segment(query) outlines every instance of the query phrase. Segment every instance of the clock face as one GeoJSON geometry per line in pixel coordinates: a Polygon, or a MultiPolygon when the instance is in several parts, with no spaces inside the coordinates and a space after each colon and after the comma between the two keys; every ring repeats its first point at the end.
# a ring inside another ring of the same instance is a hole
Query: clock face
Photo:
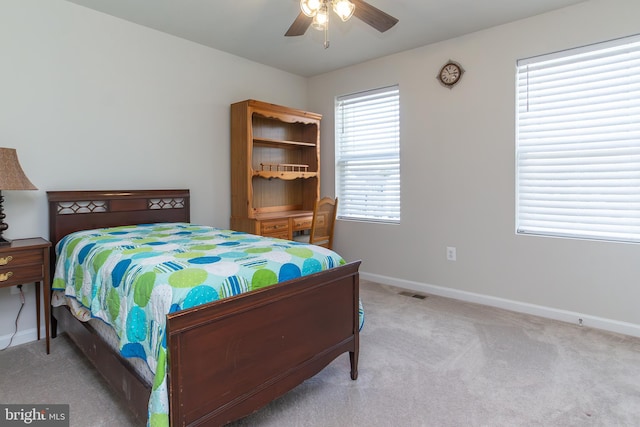
{"type": "Polygon", "coordinates": [[[462,74],[462,70],[460,66],[451,62],[444,65],[441,70],[439,74],[439,79],[444,85],[449,86],[456,84],[459,80],[462,74]]]}

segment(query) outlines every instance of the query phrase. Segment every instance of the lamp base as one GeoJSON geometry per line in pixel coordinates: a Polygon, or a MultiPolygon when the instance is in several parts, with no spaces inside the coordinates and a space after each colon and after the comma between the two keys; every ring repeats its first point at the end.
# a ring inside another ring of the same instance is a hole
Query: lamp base
{"type": "Polygon", "coordinates": [[[5,237],[0,237],[0,247],[3,246],[9,245],[13,242],[12,241],[4,238],[5,237]]]}

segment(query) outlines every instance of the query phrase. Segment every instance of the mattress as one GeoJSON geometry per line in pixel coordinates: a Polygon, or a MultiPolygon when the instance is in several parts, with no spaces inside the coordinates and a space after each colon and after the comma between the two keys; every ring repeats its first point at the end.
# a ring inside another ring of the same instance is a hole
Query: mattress
{"type": "MultiPolygon", "coordinates": [[[[102,320],[91,317],[90,311],[78,305],[75,299],[67,298],[63,291],[54,291],[52,294],[51,304],[56,307],[61,306],[68,306],[72,314],[79,320],[83,322],[88,322],[105,343],[112,349],[117,352],[119,351],[119,339],[114,329],[102,320]]],[[[154,375],[144,359],[136,358],[126,358],[127,362],[145,383],[150,387],[153,382],[154,375]]]]}

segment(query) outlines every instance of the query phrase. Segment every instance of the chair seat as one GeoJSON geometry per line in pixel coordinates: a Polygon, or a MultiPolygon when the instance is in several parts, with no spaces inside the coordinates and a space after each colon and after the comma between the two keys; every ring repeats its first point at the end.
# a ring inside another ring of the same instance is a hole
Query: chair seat
{"type": "Polygon", "coordinates": [[[304,243],[309,243],[310,237],[310,235],[308,234],[301,234],[293,237],[293,240],[297,242],[304,243]]]}

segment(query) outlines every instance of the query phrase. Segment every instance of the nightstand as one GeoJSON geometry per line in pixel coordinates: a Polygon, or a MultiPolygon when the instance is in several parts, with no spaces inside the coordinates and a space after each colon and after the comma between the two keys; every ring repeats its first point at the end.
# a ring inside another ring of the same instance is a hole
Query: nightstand
{"type": "Polygon", "coordinates": [[[46,353],[50,354],[50,300],[51,296],[50,283],[50,252],[51,243],[43,238],[13,239],[11,244],[0,246],[0,288],[35,282],[37,326],[37,337],[40,341],[40,284],[44,283],[44,311],[46,335],[46,353]]]}

